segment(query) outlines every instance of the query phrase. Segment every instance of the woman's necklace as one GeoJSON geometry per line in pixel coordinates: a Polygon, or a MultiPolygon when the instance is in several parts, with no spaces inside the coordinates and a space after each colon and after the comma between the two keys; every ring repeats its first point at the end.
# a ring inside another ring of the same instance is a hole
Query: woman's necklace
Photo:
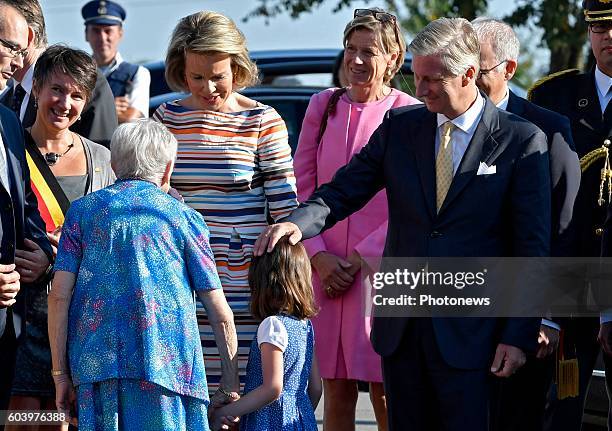
{"type": "Polygon", "coordinates": [[[74,146],[74,133],[70,132],[71,136],[71,142],[68,146],[66,150],[62,153],[49,152],[44,154],[44,157],[46,162],[48,166],[53,166],[58,162],[60,158],[67,154],[74,146]]]}

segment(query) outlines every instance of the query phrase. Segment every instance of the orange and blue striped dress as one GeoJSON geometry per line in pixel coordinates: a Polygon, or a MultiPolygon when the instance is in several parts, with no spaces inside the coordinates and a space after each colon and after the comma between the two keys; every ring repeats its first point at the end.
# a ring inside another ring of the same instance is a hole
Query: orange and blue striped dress
{"type": "MultiPolygon", "coordinates": [[[[254,243],[260,233],[268,224],[268,213],[275,221],[289,214],[297,205],[296,186],[291,155],[285,123],[273,107],[262,105],[245,111],[225,113],[187,108],[175,101],[161,104],[152,117],[165,125],[178,140],[178,152],[171,183],[183,196],[186,203],[203,215],[210,231],[210,244],[215,257],[217,269],[227,300],[234,313],[238,340],[238,359],[242,384],[251,342],[256,333],[258,324],[249,313],[249,301],[248,270],[254,243]]],[[[212,330],[208,323],[203,307],[198,306],[197,312],[209,389],[212,393],[217,389],[221,372],[220,361],[212,330]]]]}

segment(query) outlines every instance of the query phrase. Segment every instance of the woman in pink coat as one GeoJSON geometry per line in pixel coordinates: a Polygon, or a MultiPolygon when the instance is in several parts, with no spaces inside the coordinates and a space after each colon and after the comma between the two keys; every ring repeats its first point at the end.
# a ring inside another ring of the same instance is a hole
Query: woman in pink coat
{"type": "MultiPolygon", "coordinates": [[[[320,371],[324,381],[324,430],[355,430],[355,410],[358,393],[357,380],[370,382],[370,396],[380,430],[386,430],[386,411],[380,358],[373,350],[369,341],[370,318],[365,316],[363,305],[363,288],[359,272],[362,257],[381,257],[385,241],[388,215],[386,194],[382,190],[364,208],[320,235],[305,242],[314,271],[313,282],[317,302],[321,309],[319,315],[313,319],[320,371]]],[[[331,180],[335,172],[365,145],[389,109],[419,102],[405,93],[392,88],[388,84],[404,62],[405,43],[395,17],[379,9],[356,9],[354,19],[345,27],[344,38],[345,53],[343,65],[350,85],[343,89],[329,89],[313,96],[307,109],[294,162],[294,169],[297,180],[299,201],[307,200],[317,186],[331,180]],[[325,123],[324,132],[320,126],[325,123]]]]}

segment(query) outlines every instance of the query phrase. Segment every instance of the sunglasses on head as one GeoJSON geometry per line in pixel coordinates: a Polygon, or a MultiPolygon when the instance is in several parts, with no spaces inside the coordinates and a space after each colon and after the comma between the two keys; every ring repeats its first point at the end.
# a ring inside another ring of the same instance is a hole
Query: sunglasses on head
{"type": "Polygon", "coordinates": [[[386,22],[390,21],[395,22],[397,18],[392,14],[386,12],[378,11],[370,9],[355,9],[354,14],[354,18],[368,16],[373,16],[377,20],[381,22],[386,22]]]}
{"type": "Polygon", "coordinates": [[[398,32],[397,27],[397,19],[395,15],[385,12],[369,9],[355,9],[354,14],[354,18],[370,16],[374,17],[378,21],[382,23],[390,22],[392,24],[395,36],[396,42],[399,48],[401,46],[398,32]]]}

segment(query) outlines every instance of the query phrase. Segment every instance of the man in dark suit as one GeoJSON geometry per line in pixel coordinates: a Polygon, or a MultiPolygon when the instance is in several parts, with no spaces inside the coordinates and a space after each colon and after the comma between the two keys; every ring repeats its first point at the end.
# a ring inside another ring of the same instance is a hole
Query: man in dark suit
{"type": "MultiPolygon", "coordinates": [[[[604,164],[604,157],[592,157],[612,132],[612,108],[609,102],[612,94],[609,90],[612,85],[612,9],[608,0],[588,0],[583,2],[584,16],[588,26],[588,35],[596,64],[588,73],[582,73],[575,69],[559,72],[537,82],[528,94],[532,102],[561,114],[569,118],[576,150],[581,160],[582,178],[571,225],[576,232],[577,241],[570,255],[584,257],[598,257],[601,250],[601,240],[606,212],[607,190],[600,196],[600,174],[604,164]]],[[[600,324],[600,319],[583,317],[563,320],[565,358],[577,358],[579,370],[579,396],[558,400],[555,391],[551,395],[545,416],[545,429],[551,431],[577,430],[581,427],[584,404],[591,377],[600,348],[598,341],[598,332],[605,340],[612,329],[612,323],[600,324]]],[[[612,361],[608,354],[603,356],[607,372],[611,370],[612,361]]],[[[610,430],[612,423],[609,417],[610,430]]]]}
{"type": "MultiPolygon", "coordinates": [[[[22,128],[14,114],[4,107],[0,107],[0,136],[2,143],[0,147],[0,338],[0,410],[7,409],[13,375],[16,347],[16,336],[23,327],[13,320],[18,316],[24,317],[25,304],[15,297],[20,288],[20,282],[33,282],[43,277],[48,269],[52,254],[51,248],[44,231],[44,224],[38,212],[36,198],[31,189],[28,169],[25,156],[22,128]]],[[[10,1],[0,0],[0,68],[4,69],[17,58],[22,58],[28,42],[28,28],[24,17],[11,5],[10,1]]],[[[0,80],[3,85],[10,76],[2,73],[0,80]]],[[[19,323],[24,324],[26,319],[21,319],[19,323]]]]}
{"type": "MultiPolygon", "coordinates": [[[[450,19],[442,18],[432,22],[417,35],[409,47],[412,54],[417,97],[424,99],[426,107],[409,107],[391,110],[364,149],[295,211],[281,223],[268,227],[256,241],[254,253],[259,255],[271,249],[280,237],[288,235],[291,242],[314,236],[360,208],[381,189],[386,188],[389,205],[389,224],[384,256],[391,257],[547,256],[550,248],[550,176],[546,137],[535,125],[499,109],[477,91],[476,82],[480,63],[478,39],[470,23],[460,18],[450,19]]],[[[484,431],[488,429],[489,386],[493,377],[508,377],[525,362],[525,353],[535,349],[540,318],[390,318],[375,315],[371,337],[374,348],[382,357],[390,430],[428,430],[484,431]]]]}
{"type": "MultiPolygon", "coordinates": [[[[24,128],[30,127],[34,122],[36,118],[37,109],[32,91],[33,85],[33,75],[37,59],[47,47],[47,38],[45,22],[41,7],[38,0],[11,0],[12,5],[24,16],[33,35],[27,49],[28,54],[24,59],[23,67],[14,73],[12,86],[3,96],[0,102],[14,111],[21,121],[24,128]]],[[[70,129],[89,139],[108,147],[110,143],[110,139],[118,124],[114,98],[110,86],[102,73],[98,72],[95,88],[83,111],[79,120],[70,129]]]]}
{"type": "MultiPolygon", "coordinates": [[[[573,236],[569,228],[580,183],[580,167],[578,157],[574,149],[569,120],[563,116],[538,106],[514,94],[507,85],[517,71],[520,43],[511,27],[503,21],[489,18],[478,18],[472,22],[480,43],[480,72],[477,84],[498,108],[511,112],[537,125],[547,136],[550,161],[552,194],[551,256],[571,256],[573,236]]],[[[504,430],[541,431],[547,394],[551,384],[555,366],[553,353],[558,343],[560,326],[556,323],[543,318],[538,339],[539,347],[535,355],[528,356],[526,364],[515,375],[499,384],[498,393],[492,411],[494,430],[504,430]]]]}

